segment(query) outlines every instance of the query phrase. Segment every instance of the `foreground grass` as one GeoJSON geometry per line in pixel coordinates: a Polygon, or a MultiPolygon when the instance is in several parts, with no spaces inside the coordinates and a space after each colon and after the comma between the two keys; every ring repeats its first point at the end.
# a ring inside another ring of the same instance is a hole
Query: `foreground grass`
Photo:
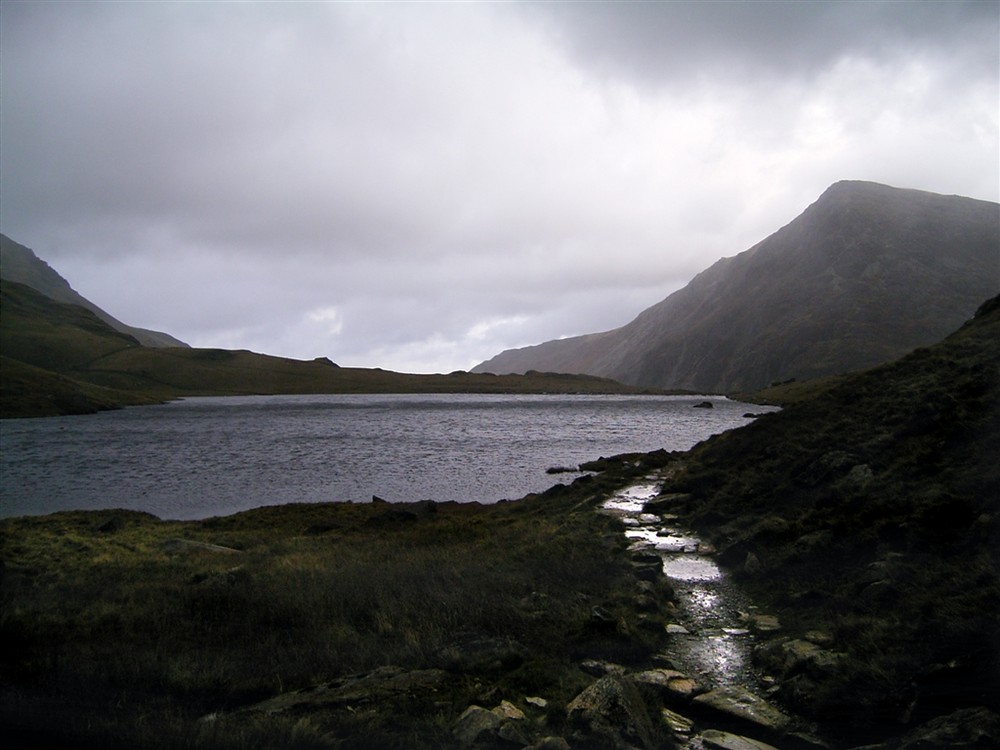
{"type": "Polygon", "coordinates": [[[543,694],[550,703],[547,721],[558,724],[562,707],[588,682],[573,661],[586,656],[628,662],[646,657],[655,645],[633,622],[629,637],[593,630],[591,609],[598,605],[628,624],[634,616],[626,605],[636,583],[621,550],[624,537],[593,507],[606,493],[665,457],[658,455],[643,467],[625,463],[616,470],[513,503],[398,506],[380,503],[276,506],[199,522],[165,522],[145,514],[123,511],[73,512],[0,521],[0,559],[4,560],[0,620],[0,721],[23,746],[240,748],[245,747],[440,747],[451,744],[450,725],[468,703],[543,694]],[[360,706],[308,718],[247,714],[205,723],[196,719],[279,694],[387,665],[408,669],[445,668],[449,676],[445,688],[372,712],[360,706]],[[488,643],[485,657],[462,644],[488,643]]]}

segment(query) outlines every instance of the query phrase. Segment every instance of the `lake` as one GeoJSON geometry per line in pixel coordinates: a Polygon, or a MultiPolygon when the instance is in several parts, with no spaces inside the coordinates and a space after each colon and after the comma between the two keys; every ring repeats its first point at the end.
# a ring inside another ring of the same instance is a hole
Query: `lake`
{"type": "Polygon", "coordinates": [[[707,397],[667,396],[384,395],[379,394],[189,398],[157,406],[137,407],[85,416],[0,421],[0,517],[43,514],[61,510],[121,508],[146,511],[168,519],[195,519],[228,514],[263,505],[332,501],[369,502],[374,494],[390,502],[430,500],[488,503],[521,497],[573,478],[546,474],[547,467],[572,466],[603,456],[657,450],[686,450],[712,435],[748,423],[745,412],[765,409],[712,396],[713,409],[693,408],[707,397]]]}

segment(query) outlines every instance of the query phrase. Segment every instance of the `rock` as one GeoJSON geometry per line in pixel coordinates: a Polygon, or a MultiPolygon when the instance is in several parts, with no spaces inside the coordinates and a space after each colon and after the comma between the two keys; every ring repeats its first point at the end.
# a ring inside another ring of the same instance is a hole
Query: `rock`
{"type": "Polygon", "coordinates": [[[692,705],[712,713],[721,718],[728,719],[744,725],[765,729],[771,731],[779,731],[788,725],[789,718],[768,702],[742,687],[735,686],[716,689],[695,697],[692,701],[692,705]]]}
{"type": "Polygon", "coordinates": [[[786,679],[798,674],[805,673],[814,678],[821,679],[829,676],[839,670],[844,654],[823,649],[811,640],[798,639],[768,642],[754,650],[754,660],[772,674],[786,679]]]}
{"type": "Polygon", "coordinates": [[[585,660],[579,664],[580,670],[591,676],[598,677],[603,677],[607,675],[624,675],[626,670],[623,666],[610,662],[595,660],[585,660]]]}
{"type": "Polygon", "coordinates": [[[685,703],[697,691],[698,687],[694,680],[683,673],[676,670],[663,668],[653,668],[629,676],[637,684],[647,686],[654,689],[664,701],[676,703],[685,703]]]}
{"type": "Polygon", "coordinates": [[[682,625],[675,623],[669,623],[665,627],[666,632],[671,635],[689,635],[690,631],[682,625]]]}
{"type": "Polygon", "coordinates": [[[590,632],[607,635],[612,634],[628,637],[628,627],[623,618],[619,618],[601,606],[593,606],[587,622],[587,628],[590,632]]]}
{"type": "Polygon", "coordinates": [[[532,738],[531,733],[523,721],[504,721],[496,732],[499,739],[511,744],[521,746],[529,746],[532,742],[532,738]]]}
{"type": "Polygon", "coordinates": [[[749,738],[717,730],[709,729],[702,732],[699,736],[703,747],[721,750],[778,750],[771,745],[749,738]]]}
{"type": "Polygon", "coordinates": [[[751,613],[746,615],[745,619],[753,631],[758,632],[775,632],[781,629],[781,625],[777,616],[772,615],[751,613]]]}
{"type": "Polygon", "coordinates": [[[848,473],[844,481],[846,484],[851,485],[853,489],[863,489],[869,486],[874,479],[874,475],[872,470],[868,464],[859,464],[852,467],[848,473]]]}
{"type": "Polygon", "coordinates": [[[656,746],[654,728],[636,686],[629,680],[619,675],[609,675],[599,679],[573,699],[567,707],[568,722],[587,739],[599,739],[603,745],[622,750],[627,748],[638,747],[650,750],[656,746]]]}
{"type": "Polygon", "coordinates": [[[676,734],[688,734],[693,728],[694,722],[682,715],[665,708],[661,710],[661,717],[664,723],[670,730],[676,734]]]}
{"type": "Polygon", "coordinates": [[[754,651],[754,660],[767,671],[778,676],[786,676],[792,674],[796,671],[800,671],[806,660],[821,650],[820,646],[805,640],[794,639],[773,641],[757,647],[754,651]]]}
{"type": "Polygon", "coordinates": [[[528,696],[524,699],[527,704],[543,709],[548,706],[548,701],[543,698],[535,696],[528,696]]]}
{"type": "Polygon", "coordinates": [[[630,553],[630,558],[632,562],[641,565],[654,565],[661,566],[663,561],[662,557],[657,553],[648,549],[640,549],[630,553]]]}
{"type": "Polygon", "coordinates": [[[478,741],[483,735],[492,736],[496,734],[503,720],[493,712],[480,706],[472,705],[467,708],[456,721],[452,729],[452,734],[461,745],[467,747],[478,741]]]}
{"type": "Polygon", "coordinates": [[[506,700],[503,700],[500,705],[492,709],[492,712],[504,720],[510,720],[521,721],[526,718],[525,714],[513,704],[506,700]]]}
{"type": "Polygon", "coordinates": [[[661,559],[654,563],[632,563],[631,565],[634,576],[641,581],[654,582],[663,577],[663,561],[661,559]]]}
{"type": "Polygon", "coordinates": [[[743,571],[747,574],[752,576],[761,572],[762,566],[758,557],[753,552],[748,552],[743,564],[743,571]]]}
{"type": "Polygon", "coordinates": [[[661,516],[666,513],[680,506],[686,505],[692,498],[692,495],[688,493],[667,493],[656,497],[651,500],[644,503],[643,510],[648,513],[653,513],[661,516]]]}
{"type": "Polygon", "coordinates": [[[803,635],[804,639],[821,647],[832,645],[834,641],[833,636],[824,631],[810,630],[803,635]]]}
{"type": "Polygon", "coordinates": [[[1000,714],[982,707],[959,710],[949,715],[936,718],[918,727],[907,734],[898,746],[899,750],[983,750],[1000,747],[1000,714]]]}
{"type": "Polygon", "coordinates": [[[714,404],[710,401],[705,400],[701,402],[694,405],[693,408],[704,408],[709,409],[714,408],[714,404]]]}
{"type": "Polygon", "coordinates": [[[579,472],[577,467],[553,466],[546,469],[546,474],[573,473],[579,472]]]}

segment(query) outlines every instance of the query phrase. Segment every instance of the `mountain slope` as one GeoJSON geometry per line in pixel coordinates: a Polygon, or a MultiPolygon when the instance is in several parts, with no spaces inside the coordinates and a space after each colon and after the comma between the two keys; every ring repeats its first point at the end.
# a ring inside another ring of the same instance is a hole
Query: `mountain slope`
{"type": "MultiPolygon", "coordinates": [[[[836,658],[804,674],[787,673],[779,696],[795,710],[844,725],[880,722],[899,733],[901,716],[922,720],[977,704],[1000,709],[1000,463],[1000,299],[996,297],[981,306],[974,319],[939,344],[916,350],[893,363],[841,378],[824,392],[701,444],[684,457],[685,469],[675,474],[664,489],[677,503],[665,507],[712,541],[761,605],[773,608],[795,632],[821,631],[829,635],[836,658]]],[[[783,671],[772,649],[758,654],[765,670],[783,671]]]]}
{"type": "Polygon", "coordinates": [[[37,257],[32,250],[15,242],[4,235],[0,234],[0,278],[26,285],[57,301],[81,306],[89,310],[115,329],[133,337],[144,346],[161,347],[183,347],[188,345],[165,333],[130,326],[118,320],[73,290],[69,283],[46,263],[37,257]]]}
{"type": "Polygon", "coordinates": [[[720,260],[681,289],[619,329],[506,351],[472,369],[476,372],[521,372],[529,369],[589,373],[640,385],[713,391],[751,390],[779,380],[811,378],[874,366],[940,339],[967,319],[982,301],[1000,291],[1000,215],[995,203],[862,182],[837,182],[795,220],[742,254],[720,260]]]}

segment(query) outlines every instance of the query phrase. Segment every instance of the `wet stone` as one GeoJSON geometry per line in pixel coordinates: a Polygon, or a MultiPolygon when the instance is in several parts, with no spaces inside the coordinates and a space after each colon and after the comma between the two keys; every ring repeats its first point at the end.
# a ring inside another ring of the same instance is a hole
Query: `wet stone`
{"type": "Polygon", "coordinates": [[[773,746],[757,740],[721,731],[708,729],[698,735],[703,747],[715,750],[777,750],[773,746]]]}
{"type": "Polygon", "coordinates": [[[680,714],[665,708],[661,710],[661,716],[665,725],[673,732],[677,734],[688,734],[693,728],[694,722],[680,714]]]}
{"type": "Polygon", "coordinates": [[[743,687],[734,686],[716,689],[695,697],[693,701],[698,707],[730,719],[769,730],[780,730],[788,725],[789,718],[772,705],[743,687]]]}

